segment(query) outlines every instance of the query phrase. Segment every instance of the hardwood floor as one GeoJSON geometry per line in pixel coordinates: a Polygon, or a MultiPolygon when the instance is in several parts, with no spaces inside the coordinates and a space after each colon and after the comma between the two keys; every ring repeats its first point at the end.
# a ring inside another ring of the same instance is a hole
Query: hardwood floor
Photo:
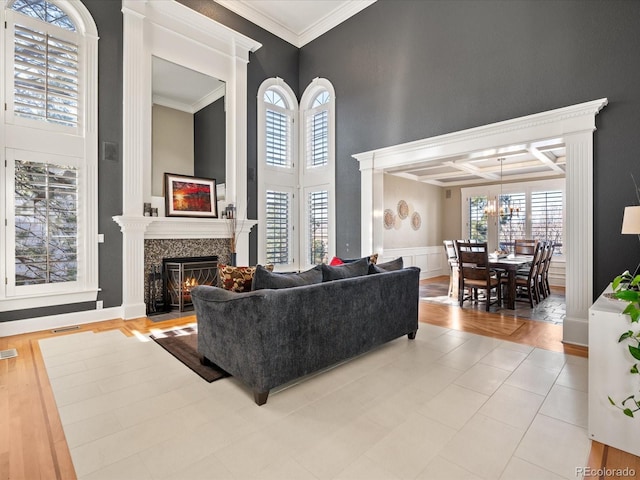
{"type": "MultiPolygon", "coordinates": [[[[0,480],[17,479],[75,479],[76,476],[38,343],[40,339],[86,331],[105,331],[118,329],[128,336],[138,332],[146,335],[152,329],[161,329],[195,322],[195,316],[154,323],[146,318],[127,321],[115,320],[82,325],[76,329],[59,333],[45,331],[0,338],[0,350],[15,348],[18,352],[18,357],[0,361],[0,480]]],[[[420,321],[449,328],[521,343],[545,349],[586,357],[588,349],[562,344],[562,328],[556,325],[519,319],[505,315],[474,311],[421,302],[419,311],[420,321]]],[[[640,458],[593,441],[588,467],[595,469],[633,468],[640,474],[640,458]]]]}

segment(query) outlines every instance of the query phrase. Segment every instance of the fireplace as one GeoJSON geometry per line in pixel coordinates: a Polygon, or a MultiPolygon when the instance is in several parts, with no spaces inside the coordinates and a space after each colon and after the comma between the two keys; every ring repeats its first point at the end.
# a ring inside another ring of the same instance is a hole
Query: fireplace
{"type": "Polygon", "coordinates": [[[179,313],[193,308],[191,297],[191,289],[196,286],[201,285],[217,285],[217,274],[218,256],[208,256],[204,257],[189,257],[167,258],[163,259],[163,269],[164,301],[166,306],[166,310],[178,309],[179,313]]]}

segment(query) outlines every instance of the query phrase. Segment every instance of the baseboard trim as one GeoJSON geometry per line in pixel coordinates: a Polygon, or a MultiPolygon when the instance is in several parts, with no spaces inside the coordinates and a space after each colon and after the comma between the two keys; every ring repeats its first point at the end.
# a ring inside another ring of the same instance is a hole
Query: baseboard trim
{"type": "Polygon", "coordinates": [[[114,307],[104,309],[83,311],[56,315],[4,322],[0,323],[0,337],[4,337],[64,327],[114,319],[123,318],[122,311],[122,307],[114,307]]]}
{"type": "Polygon", "coordinates": [[[563,322],[563,343],[588,347],[588,334],[589,327],[587,319],[566,317],[563,322]]]}

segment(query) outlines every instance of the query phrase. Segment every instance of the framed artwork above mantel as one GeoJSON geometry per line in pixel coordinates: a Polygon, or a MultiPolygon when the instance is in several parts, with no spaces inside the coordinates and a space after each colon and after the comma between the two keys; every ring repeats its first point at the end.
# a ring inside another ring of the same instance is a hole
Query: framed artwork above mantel
{"type": "Polygon", "coordinates": [[[216,180],[212,179],[165,173],[164,178],[165,216],[199,217],[204,218],[218,218],[216,195],[216,180]]]}

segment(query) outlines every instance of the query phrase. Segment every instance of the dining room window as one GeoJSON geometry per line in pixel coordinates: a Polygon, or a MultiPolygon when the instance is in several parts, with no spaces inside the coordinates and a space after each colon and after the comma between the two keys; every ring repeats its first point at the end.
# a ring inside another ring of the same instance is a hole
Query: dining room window
{"type": "Polygon", "coordinates": [[[536,181],[464,188],[461,189],[463,201],[462,222],[463,237],[488,243],[490,248],[512,251],[515,239],[527,238],[552,242],[554,246],[554,255],[564,255],[565,209],[565,179],[553,179],[552,180],[536,181]],[[491,201],[500,198],[498,208],[491,208],[491,201]]]}

